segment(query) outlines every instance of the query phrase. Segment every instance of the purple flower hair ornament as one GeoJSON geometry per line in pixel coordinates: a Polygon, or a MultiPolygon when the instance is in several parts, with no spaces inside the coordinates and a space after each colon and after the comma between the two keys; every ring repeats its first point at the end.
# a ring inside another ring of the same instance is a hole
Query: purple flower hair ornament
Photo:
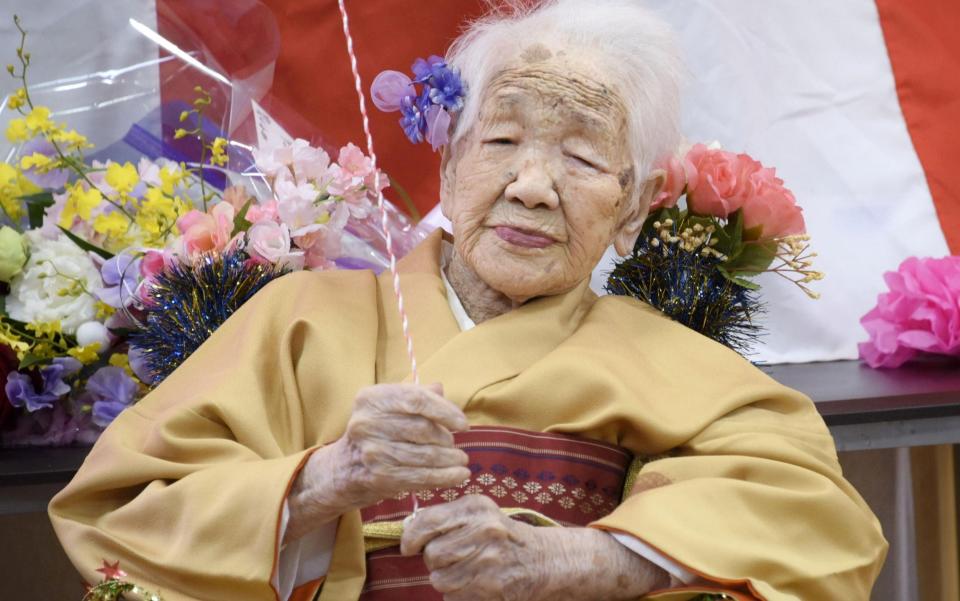
{"type": "Polygon", "coordinates": [[[449,67],[442,57],[433,55],[426,59],[418,58],[411,67],[415,79],[397,71],[383,71],[376,77],[371,87],[371,95],[374,103],[381,111],[388,112],[401,111],[400,124],[405,134],[412,143],[429,142],[435,151],[449,142],[449,129],[452,122],[452,116],[463,109],[466,88],[457,69],[449,67]]]}

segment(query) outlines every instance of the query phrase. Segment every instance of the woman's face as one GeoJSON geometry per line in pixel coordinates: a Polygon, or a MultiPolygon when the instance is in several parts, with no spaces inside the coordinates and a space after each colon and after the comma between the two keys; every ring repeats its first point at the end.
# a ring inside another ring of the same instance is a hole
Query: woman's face
{"type": "Polygon", "coordinates": [[[628,251],[649,205],[638,201],[632,164],[626,145],[626,113],[622,100],[593,62],[580,57],[552,53],[541,45],[524,51],[521,60],[499,72],[485,90],[477,123],[443,159],[442,212],[452,221],[457,253],[487,285],[516,301],[566,292],[588,277],[607,247],[623,232],[629,229],[628,251]]]}

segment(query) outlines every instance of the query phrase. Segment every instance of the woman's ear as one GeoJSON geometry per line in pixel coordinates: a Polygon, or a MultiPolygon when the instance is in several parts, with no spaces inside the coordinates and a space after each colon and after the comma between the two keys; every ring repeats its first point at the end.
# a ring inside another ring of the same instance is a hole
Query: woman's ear
{"type": "Polygon", "coordinates": [[[441,212],[449,221],[453,212],[453,206],[454,191],[456,187],[456,160],[454,156],[454,151],[450,143],[442,147],[441,155],[440,176],[440,200],[441,212]]]}
{"type": "Polygon", "coordinates": [[[640,192],[624,217],[618,230],[615,234],[613,242],[615,249],[619,256],[627,256],[632,253],[638,237],[648,214],[652,201],[662,189],[667,179],[666,171],[662,169],[654,169],[640,186],[640,192]]]}

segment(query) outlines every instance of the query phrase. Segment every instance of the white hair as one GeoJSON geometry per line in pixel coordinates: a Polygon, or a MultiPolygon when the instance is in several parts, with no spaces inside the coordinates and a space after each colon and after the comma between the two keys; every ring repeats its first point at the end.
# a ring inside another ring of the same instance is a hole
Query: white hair
{"type": "Polygon", "coordinates": [[[676,150],[680,140],[679,128],[680,82],[685,71],[670,27],[641,5],[641,0],[487,0],[492,10],[485,16],[471,23],[450,47],[445,60],[460,70],[463,80],[468,86],[464,107],[451,138],[455,142],[475,124],[485,88],[506,63],[516,59],[526,47],[537,43],[556,48],[585,50],[596,55],[611,78],[627,109],[627,141],[637,175],[635,182],[640,185],[655,160],[676,150]]]}

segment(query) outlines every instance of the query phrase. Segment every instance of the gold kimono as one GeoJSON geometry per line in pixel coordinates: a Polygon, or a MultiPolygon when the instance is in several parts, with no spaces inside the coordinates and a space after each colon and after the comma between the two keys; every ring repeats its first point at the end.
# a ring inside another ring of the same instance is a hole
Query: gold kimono
{"type": "MultiPolygon", "coordinates": [[[[855,490],[843,479],[830,434],[808,398],[775,382],[735,353],[675,323],[644,304],[625,297],[596,297],[584,283],[567,294],[538,299],[462,333],[450,311],[439,271],[441,236],[436,233],[401,262],[402,283],[422,382],[442,382],[445,396],[464,409],[471,423],[565,433],[617,444],[650,461],[642,467],[628,499],[593,527],[630,534],[705,579],[744,596],[775,601],[866,601],[887,549],[879,524],[855,490]]],[[[341,436],[360,387],[408,378],[409,366],[389,278],[358,271],[296,272],[269,285],[245,305],[155,391],[119,416],[101,437],[73,481],[50,504],[51,519],[65,549],[85,578],[96,582],[101,559],[118,560],[134,582],[161,592],[168,601],[273,599],[280,515],[290,484],[312,450],[341,436]]],[[[332,560],[320,599],[346,601],[357,598],[364,581],[364,549],[359,511],[341,517],[332,560]]],[[[673,601],[692,598],[702,586],[650,596],[673,601]]]]}

